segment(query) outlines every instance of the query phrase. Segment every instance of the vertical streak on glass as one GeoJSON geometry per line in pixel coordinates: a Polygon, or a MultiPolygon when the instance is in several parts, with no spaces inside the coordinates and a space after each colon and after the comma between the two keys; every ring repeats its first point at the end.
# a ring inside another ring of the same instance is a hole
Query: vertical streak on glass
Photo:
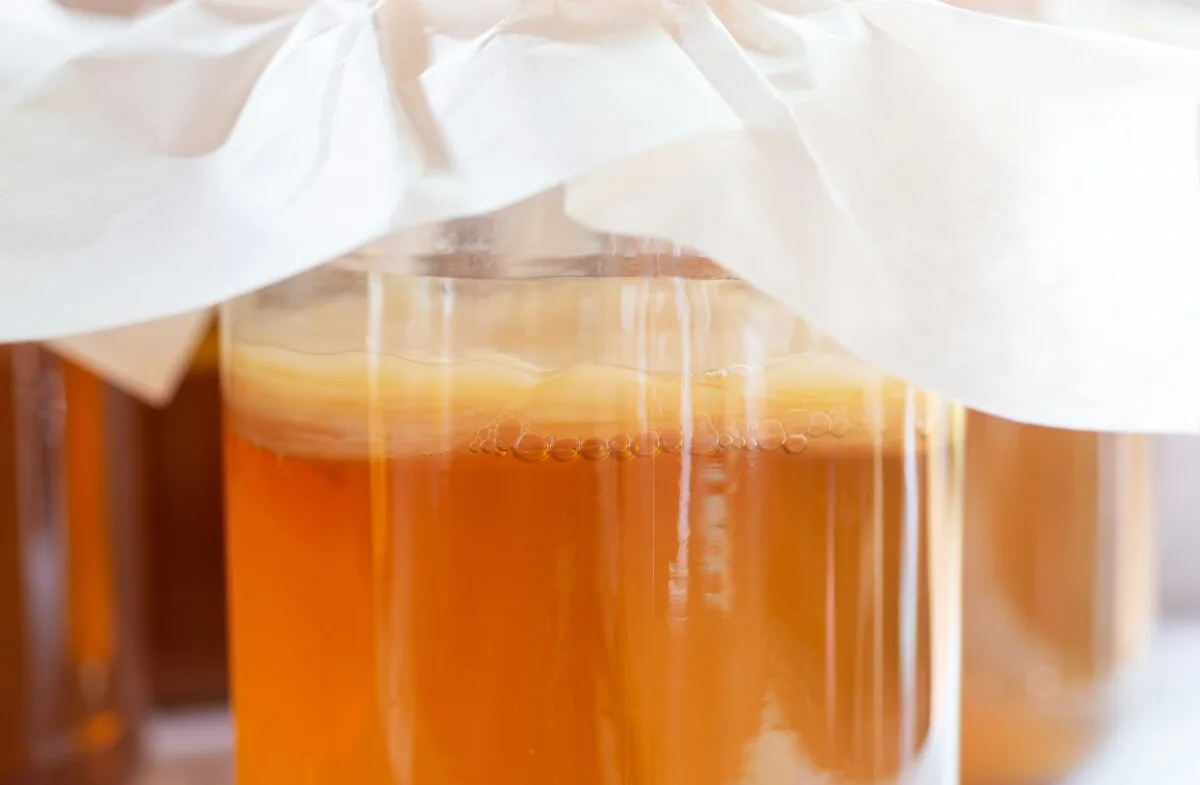
{"type": "Polygon", "coordinates": [[[917,703],[916,688],[916,671],[917,667],[916,634],[919,622],[917,605],[919,598],[919,562],[922,492],[917,461],[915,392],[909,387],[906,392],[904,423],[904,471],[903,514],[899,524],[903,529],[900,540],[898,596],[899,634],[900,731],[899,738],[902,760],[908,760],[915,752],[914,745],[915,737],[913,725],[917,703]]]}
{"type": "Polygon", "coordinates": [[[66,495],[66,547],[69,641],[74,680],[84,707],[83,721],[75,729],[77,744],[86,749],[111,744],[121,733],[120,721],[104,710],[112,688],[115,632],[115,591],[111,548],[112,536],[106,485],[109,468],[103,448],[106,442],[103,382],[71,362],[60,361],[67,422],[61,459],[66,495]]]}
{"type": "Polygon", "coordinates": [[[954,785],[960,781],[960,730],[963,633],[962,529],[965,504],[967,413],[961,406],[953,405],[948,410],[929,396],[925,396],[925,419],[929,446],[940,446],[928,452],[924,528],[927,553],[924,578],[928,583],[928,606],[930,639],[929,702],[930,710],[929,763],[920,755],[921,767],[914,777],[930,776],[934,785],[954,785]]]}
{"type": "MultiPolygon", "coordinates": [[[[688,600],[690,593],[689,551],[690,547],[690,522],[686,516],[677,521],[677,542],[676,551],[669,568],[669,618],[676,622],[685,621],[688,617],[688,600]]],[[[645,369],[644,342],[639,340],[637,347],[639,366],[645,369]]],[[[640,303],[639,312],[647,315],[653,306],[648,297],[640,303]]],[[[639,417],[644,417],[644,399],[639,396],[639,417]]],[[[641,288],[642,295],[648,294],[646,288],[641,288]]],[[[643,287],[648,286],[643,281],[643,287]]]]}
{"type": "MultiPolygon", "coordinates": [[[[1130,521],[1124,517],[1119,501],[1122,491],[1132,479],[1123,462],[1122,437],[1112,434],[1096,434],[1089,437],[1095,444],[1094,453],[1096,465],[1083,468],[1096,472],[1097,480],[1093,486],[1098,497],[1095,501],[1095,533],[1096,563],[1091,573],[1094,579],[1091,614],[1094,620],[1092,631],[1092,667],[1097,675],[1106,673],[1115,664],[1113,654],[1116,641],[1116,613],[1118,606],[1117,580],[1123,562],[1118,550],[1121,544],[1121,531],[1130,521]]],[[[1123,559],[1129,559],[1131,554],[1125,553],[1123,559]]]]}
{"type": "Polygon", "coordinates": [[[1157,614],[1157,567],[1154,546],[1157,542],[1155,516],[1151,499],[1154,467],[1150,436],[1125,434],[1116,437],[1122,475],[1128,479],[1118,485],[1117,514],[1125,524],[1117,527],[1117,553],[1121,558],[1115,586],[1116,604],[1114,630],[1114,667],[1123,671],[1144,654],[1144,647],[1151,638],[1157,614]]]}
{"type": "Polygon", "coordinates": [[[639,427],[644,433],[648,420],[648,382],[652,376],[651,359],[654,350],[653,341],[657,333],[654,323],[655,293],[653,279],[643,279],[639,285],[639,294],[636,345],[636,358],[637,368],[642,374],[641,383],[637,385],[637,416],[639,427]]]}
{"type": "Polygon", "coordinates": [[[836,659],[837,655],[836,580],[836,541],[837,532],[836,521],[836,462],[830,461],[827,497],[829,500],[826,511],[826,551],[824,563],[826,582],[826,604],[824,612],[825,622],[826,708],[827,737],[833,743],[837,739],[838,727],[838,700],[836,659]]]}
{"type": "Polygon", "coordinates": [[[48,756],[45,739],[53,739],[58,727],[58,713],[61,703],[59,672],[68,665],[63,660],[65,624],[59,624],[58,608],[65,613],[69,600],[64,594],[66,582],[62,554],[66,546],[63,525],[63,492],[58,456],[60,452],[62,395],[57,375],[47,368],[47,356],[34,345],[23,344],[12,347],[12,368],[17,484],[17,515],[23,579],[26,655],[29,668],[27,679],[29,764],[40,766],[48,756]]]}
{"type": "Polygon", "coordinates": [[[692,418],[691,383],[691,331],[690,307],[684,281],[678,277],[673,280],[675,291],[675,298],[679,313],[681,341],[681,425],[683,425],[684,443],[681,458],[679,509],[676,525],[679,548],[678,558],[681,570],[687,570],[687,543],[690,536],[689,522],[691,493],[690,485],[691,473],[691,426],[692,418]]]}
{"type": "Polygon", "coordinates": [[[871,576],[873,629],[870,644],[873,656],[873,674],[872,691],[874,702],[874,753],[876,774],[880,768],[879,758],[884,748],[885,730],[885,719],[884,691],[881,686],[885,684],[884,660],[885,646],[884,620],[886,613],[884,591],[885,579],[885,546],[887,541],[885,532],[886,500],[884,453],[884,425],[886,418],[882,400],[870,390],[868,394],[874,410],[874,419],[872,437],[874,442],[872,480],[872,524],[871,547],[873,563],[871,576]]]}
{"type": "Polygon", "coordinates": [[[386,306],[383,272],[367,273],[367,308],[365,330],[365,346],[367,357],[367,423],[369,466],[369,492],[372,598],[376,647],[376,667],[379,722],[387,731],[388,761],[393,770],[400,767],[407,775],[408,745],[397,745],[396,730],[389,721],[391,695],[384,691],[391,682],[388,664],[388,649],[390,636],[387,632],[389,573],[387,567],[389,552],[388,522],[389,490],[386,420],[383,409],[383,395],[380,364],[383,350],[383,325],[386,306]]]}
{"type": "MultiPolygon", "coordinates": [[[[370,476],[371,496],[370,500],[373,565],[374,579],[378,582],[384,579],[386,560],[387,520],[386,477],[387,439],[382,408],[383,393],[381,388],[380,365],[382,354],[382,330],[385,306],[384,284],[381,272],[368,273],[368,302],[365,346],[367,355],[368,389],[367,424],[371,469],[370,476]]],[[[386,586],[377,586],[376,600],[382,600],[386,586]]]]}

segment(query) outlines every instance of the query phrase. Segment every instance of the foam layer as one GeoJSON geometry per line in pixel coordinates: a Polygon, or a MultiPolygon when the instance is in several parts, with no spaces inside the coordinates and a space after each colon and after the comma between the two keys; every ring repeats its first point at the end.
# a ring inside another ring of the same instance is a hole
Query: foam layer
{"type": "Polygon", "coordinates": [[[879,375],[855,360],[823,354],[795,355],[759,367],[733,366],[686,374],[653,372],[586,364],[548,371],[504,356],[477,355],[446,363],[356,352],[304,354],[275,347],[241,343],[228,351],[226,397],[231,425],[244,438],[286,453],[350,458],[384,450],[393,454],[467,451],[521,454],[521,444],[532,453],[553,454],[554,446],[577,453],[602,439],[613,454],[681,450],[754,449],[804,453],[835,446],[876,449],[887,443],[899,448],[909,439],[924,440],[930,423],[941,418],[945,408],[901,383],[879,375]]]}
{"type": "Polygon", "coordinates": [[[377,348],[377,352],[428,364],[492,358],[503,364],[536,369],[563,369],[581,363],[689,375],[700,369],[729,368],[739,364],[764,366],[780,358],[817,351],[831,356],[841,351],[775,302],[738,281],[647,278],[464,279],[378,275],[335,269],[320,271],[272,289],[264,302],[236,308],[231,320],[239,344],[281,347],[308,354],[327,355],[377,348]]]}

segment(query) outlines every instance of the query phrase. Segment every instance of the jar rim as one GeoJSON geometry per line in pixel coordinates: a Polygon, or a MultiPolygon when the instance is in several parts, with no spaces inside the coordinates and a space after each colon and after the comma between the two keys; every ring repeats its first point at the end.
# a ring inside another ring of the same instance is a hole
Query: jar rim
{"type": "Polygon", "coordinates": [[[362,272],[379,272],[417,277],[484,280],[562,278],[677,278],[695,280],[737,280],[734,276],[715,262],[695,252],[656,242],[607,237],[609,248],[580,255],[513,255],[485,248],[452,250],[441,252],[412,253],[384,245],[364,248],[335,262],[340,267],[362,272]]]}

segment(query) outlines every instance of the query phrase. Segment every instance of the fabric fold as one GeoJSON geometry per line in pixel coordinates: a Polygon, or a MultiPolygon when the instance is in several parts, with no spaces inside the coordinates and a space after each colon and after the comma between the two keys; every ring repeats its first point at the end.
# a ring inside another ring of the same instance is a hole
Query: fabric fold
{"type": "MultiPolygon", "coordinates": [[[[381,5],[350,0],[240,4],[179,0],[161,11],[68,45],[68,26],[40,15],[41,32],[59,30],[58,54],[14,77],[12,61],[0,65],[0,340],[57,338],[199,311],[407,229],[498,210],[559,188],[570,219],[600,232],[642,235],[698,249],[770,294],[867,361],[985,411],[1041,424],[1107,430],[1193,430],[1200,426],[1200,154],[1200,58],[1185,50],[978,14],[930,0],[727,0],[587,2],[583,0],[395,0],[381,5]]],[[[148,377],[170,365],[128,359],[127,372],[148,377]]],[[[21,14],[0,9],[0,28],[21,14]]]]}

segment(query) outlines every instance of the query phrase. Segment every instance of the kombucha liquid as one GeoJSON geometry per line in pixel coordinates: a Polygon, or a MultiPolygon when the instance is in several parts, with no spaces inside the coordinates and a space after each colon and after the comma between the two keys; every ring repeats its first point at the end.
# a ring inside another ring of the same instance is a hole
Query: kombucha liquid
{"type": "Polygon", "coordinates": [[[963,780],[967,783],[1040,783],[1056,781],[1084,761],[1102,741],[1120,706],[1119,698],[1130,666],[1144,653],[1155,615],[1151,457],[1149,439],[1138,436],[1067,431],[1019,424],[973,412],[968,419],[964,541],[964,643],[963,780]]]}
{"type": "Polygon", "coordinates": [[[223,455],[217,333],[214,329],[204,341],[172,402],[164,408],[141,407],[146,426],[147,543],[149,592],[147,598],[154,697],[159,705],[175,706],[219,702],[227,697],[227,660],[223,455]]]}
{"type": "Polygon", "coordinates": [[[83,369],[32,346],[0,346],[0,785],[119,784],[132,765],[141,695],[138,678],[134,546],[137,488],[123,467],[130,457],[125,451],[137,437],[131,403],[83,369]]]}
{"type": "Polygon", "coordinates": [[[363,353],[300,354],[265,345],[234,344],[227,359],[226,410],[233,691],[238,720],[238,785],[552,785],[680,785],[953,782],[953,772],[920,773],[957,709],[955,644],[948,630],[955,514],[948,502],[950,429],[939,407],[899,384],[855,377],[858,365],[809,356],[697,374],[654,374],[585,365],[545,373],[502,357],[437,365],[363,353]]]}

